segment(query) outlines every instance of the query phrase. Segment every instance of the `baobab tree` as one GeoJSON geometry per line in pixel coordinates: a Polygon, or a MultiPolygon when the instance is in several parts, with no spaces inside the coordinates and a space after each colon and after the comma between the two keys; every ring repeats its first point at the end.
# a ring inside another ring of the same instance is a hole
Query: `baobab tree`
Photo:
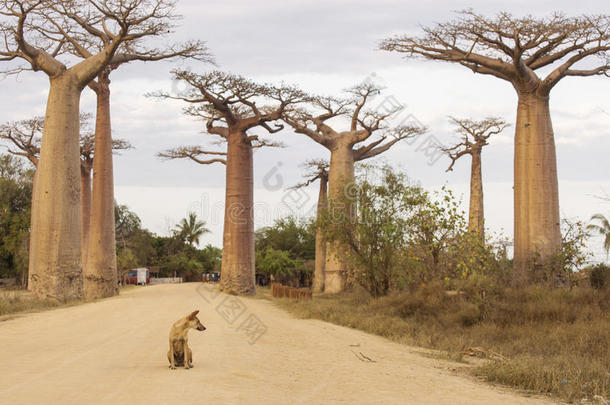
{"type": "Polygon", "coordinates": [[[292,87],[258,84],[236,75],[215,71],[200,75],[188,71],[178,70],[173,72],[175,80],[179,80],[187,84],[187,89],[178,95],[159,93],[154,95],[160,98],[181,100],[187,103],[186,114],[206,121],[206,132],[218,136],[227,144],[226,151],[217,152],[204,150],[194,147],[171,150],[160,155],[166,158],[186,158],[205,164],[218,162],[226,164],[226,193],[223,238],[223,248],[220,287],[224,291],[236,294],[254,294],[255,289],[253,201],[253,148],[278,145],[248,133],[257,127],[274,134],[284,128],[277,123],[286,109],[306,98],[304,93],[292,87]],[[211,156],[211,159],[202,159],[197,156],[211,156]]]}
{"type": "Polygon", "coordinates": [[[482,178],[481,157],[482,150],[484,146],[488,145],[488,140],[491,135],[497,134],[504,130],[508,125],[500,118],[490,117],[480,121],[476,121],[469,119],[461,119],[449,117],[451,123],[456,127],[455,132],[461,136],[461,142],[451,147],[441,149],[448,155],[451,160],[451,164],[446,171],[452,171],[455,163],[459,159],[463,156],[467,155],[471,155],[470,197],[468,226],[469,232],[476,233],[480,240],[484,242],[484,211],[482,178]]]}
{"type": "MultiPolygon", "coordinates": [[[[294,131],[307,136],[329,150],[331,154],[328,177],[329,184],[328,195],[328,213],[332,220],[346,221],[347,227],[355,214],[353,198],[354,176],[354,162],[366,159],[376,156],[388,150],[399,141],[426,132],[422,127],[399,125],[391,128],[388,122],[397,115],[402,107],[396,106],[381,108],[377,111],[366,109],[368,103],[382,90],[373,83],[364,83],[346,90],[348,96],[344,99],[329,97],[315,97],[310,102],[310,109],[299,108],[287,110],[283,117],[284,121],[293,127],[294,131]],[[337,129],[342,123],[340,118],[347,118],[348,123],[347,128],[337,129]],[[377,139],[363,145],[372,135],[380,135],[377,139]],[[338,118],[336,124],[328,122],[334,118],[338,118]]],[[[326,260],[324,268],[324,292],[338,292],[343,289],[348,276],[344,255],[349,249],[335,241],[328,241],[326,249],[326,260]]]]}
{"type": "MultiPolygon", "coordinates": [[[[116,245],[114,215],[114,189],[112,151],[112,135],[110,111],[110,74],[124,64],[135,61],[151,62],[179,58],[184,59],[188,58],[205,62],[211,62],[210,54],[202,41],[189,41],[160,48],[151,46],[150,39],[162,39],[174,31],[171,21],[179,17],[174,12],[175,0],[157,0],[159,10],[156,22],[144,33],[136,38],[123,42],[113,56],[110,62],[88,85],[96,94],[97,102],[95,134],[95,159],[93,165],[93,188],[92,192],[90,236],[87,240],[88,246],[82,248],[86,253],[84,265],[84,289],[86,298],[101,298],[117,294],[116,245]]],[[[84,33],[67,29],[53,20],[54,32],[47,32],[47,36],[52,37],[58,42],[67,42],[70,53],[85,60],[100,51],[112,41],[112,33],[105,30],[92,30],[84,33]]],[[[70,4],[60,2],[51,6],[56,12],[84,22],[84,16],[78,15],[70,4]]]]}
{"type": "MultiPolygon", "coordinates": [[[[105,200],[109,197],[105,194],[100,195],[95,193],[95,181],[92,187],[92,173],[95,180],[95,170],[97,157],[95,141],[97,134],[91,133],[86,133],[81,136],[80,147],[81,170],[82,232],[82,249],[83,253],[82,257],[84,270],[88,267],[89,254],[90,250],[98,248],[97,243],[91,243],[91,236],[95,237],[98,232],[91,232],[98,229],[91,224],[99,223],[99,210],[94,209],[99,205],[99,199],[105,200]]],[[[116,154],[120,151],[132,149],[132,145],[127,141],[122,139],[111,139],[111,153],[116,154]]],[[[101,298],[99,297],[88,293],[86,278],[85,280],[85,296],[88,298],[101,298]]],[[[114,196],[114,190],[107,191],[113,199],[114,196]]],[[[114,254],[115,250],[106,252],[110,255],[114,254]]],[[[110,217],[114,220],[114,214],[110,217]]]]}
{"type": "Polygon", "coordinates": [[[534,275],[527,270],[533,263],[535,268],[559,255],[561,247],[558,188],[555,145],[549,106],[550,92],[562,78],[608,75],[610,60],[606,53],[610,48],[610,16],[604,15],[569,17],[556,13],[547,18],[528,16],[519,18],[505,12],[489,18],[468,10],[460,12],[456,20],[423,29],[424,35],[420,37],[399,36],[383,40],[380,49],[403,53],[407,56],[458,63],[479,74],[490,75],[511,83],[518,95],[517,119],[515,131],[514,177],[515,241],[514,266],[515,284],[523,283],[534,275]]]}
{"type": "Polygon", "coordinates": [[[66,1],[36,0],[0,0],[0,14],[4,17],[0,27],[0,61],[8,62],[6,72],[18,72],[27,68],[45,73],[49,78],[50,85],[35,193],[33,197],[30,248],[29,287],[36,295],[63,301],[83,297],[83,287],[80,198],[79,169],[79,103],[82,90],[108,65],[121,45],[146,36],[158,27],[167,26],[167,15],[173,10],[164,0],[78,0],[66,1]],[[69,29],[73,37],[84,39],[84,47],[98,38],[95,33],[104,32],[112,39],[86,58],[69,65],[73,58],[61,58],[67,47],[75,45],[48,36],[59,26],[69,29]],[[57,4],[63,4],[69,13],[58,12],[57,4]],[[17,60],[25,61],[25,65],[15,66],[17,60]]]}
{"type": "Polygon", "coordinates": [[[329,165],[328,161],[321,159],[316,160],[311,160],[305,163],[305,167],[310,171],[303,177],[307,180],[291,188],[296,189],[306,187],[318,180],[319,180],[319,190],[317,206],[316,221],[315,254],[315,264],[312,288],[314,292],[322,292],[324,289],[324,270],[326,259],[326,242],[323,233],[319,228],[328,204],[328,173],[329,165]]]}
{"type": "MultiPolygon", "coordinates": [[[[0,138],[9,142],[12,146],[7,147],[10,154],[25,157],[37,170],[39,160],[44,122],[44,117],[35,117],[31,119],[8,123],[0,126],[0,138]]],[[[80,114],[80,129],[82,134],[80,138],[80,162],[81,206],[82,226],[81,237],[83,249],[83,264],[86,259],[86,251],[89,232],[89,225],[91,201],[91,175],[94,159],[94,135],[88,132],[91,114],[80,114]]],[[[128,141],[116,138],[112,143],[112,151],[118,151],[132,148],[128,141]]],[[[36,176],[34,176],[32,195],[34,193],[36,176]]]]}

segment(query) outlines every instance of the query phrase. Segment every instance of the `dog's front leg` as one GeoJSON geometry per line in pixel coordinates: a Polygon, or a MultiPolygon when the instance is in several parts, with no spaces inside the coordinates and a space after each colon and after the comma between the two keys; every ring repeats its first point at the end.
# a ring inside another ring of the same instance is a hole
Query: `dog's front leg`
{"type": "Polygon", "coordinates": [[[191,367],[192,360],[191,357],[192,356],[190,348],[188,346],[185,341],[184,350],[184,368],[186,369],[190,369],[191,367]]]}
{"type": "Polygon", "coordinates": [[[187,348],[188,352],[188,363],[191,369],[192,367],[193,369],[193,361],[192,350],[189,348],[187,348]]]}
{"type": "Polygon", "coordinates": [[[175,362],[174,350],[173,345],[171,338],[170,337],[169,343],[170,349],[168,352],[168,359],[170,363],[170,364],[169,368],[173,370],[176,369],[175,362]]]}

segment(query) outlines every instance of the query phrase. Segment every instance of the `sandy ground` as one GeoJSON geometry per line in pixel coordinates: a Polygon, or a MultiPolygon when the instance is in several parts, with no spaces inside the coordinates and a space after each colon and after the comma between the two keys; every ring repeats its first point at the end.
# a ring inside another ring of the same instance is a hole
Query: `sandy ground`
{"type": "Polygon", "coordinates": [[[0,323],[0,404],[325,404],[516,404],[551,403],[541,399],[523,397],[511,391],[487,385],[455,371],[459,365],[422,356],[415,349],[390,342],[380,337],[314,320],[295,319],[266,300],[229,297],[198,283],[141,287],[123,292],[121,296],[93,303],[27,315],[0,323]],[[194,354],[194,369],[169,370],[166,355],[171,323],[195,309],[200,309],[200,319],[207,328],[206,332],[190,331],[189,342],[194,354]]]}

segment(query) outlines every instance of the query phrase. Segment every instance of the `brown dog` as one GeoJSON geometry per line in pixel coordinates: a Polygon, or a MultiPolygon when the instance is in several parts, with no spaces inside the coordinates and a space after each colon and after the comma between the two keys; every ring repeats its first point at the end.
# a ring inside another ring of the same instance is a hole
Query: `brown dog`
{"type": "Polygon", "coordinates": [[[186,369],[192,368],[192,352],[188,345],[188,330],[192,328],[201,331],[207,330],[197,317],[199,310],[196,310],[187,316],[175,322],[170,330],[169,337],[169,345],[170,349],[167,354],[170,365],[169,368],[174,369],[178,366],[182,366],[186,369]]]}

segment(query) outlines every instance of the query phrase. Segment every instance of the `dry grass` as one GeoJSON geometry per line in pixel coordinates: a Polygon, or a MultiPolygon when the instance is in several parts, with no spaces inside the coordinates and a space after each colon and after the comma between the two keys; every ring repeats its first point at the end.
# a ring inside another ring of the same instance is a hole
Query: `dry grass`
{"type": "Polygon", "coordinates": [[[462,358],[464,350],[471,348],[481,348],[483,353],[498,353],[497,359],[483,362],[472,368],[474,373],[489,380],[538,393],[550,394],[567,401],[577,401],[599,395],[606,398],[610,397],[610,290],[579,289],[571,291],[546,289],[535,287],[524,290],[505,290],[486,297],[464,294],[449,295],[439,287],[430,286],[413,293],[405,293],[374,299],[362,291],[317,297],[310,301],[275,300],[283,307],[301,317],[319,319],[383,336],[399,342],[441,350],[456,360],[462,358]]]}
{"type": "MultiPolygon", "coordinates": [[[[67,303],[62,303],[55,300],[47,299],[37,299],[31,292],[23,290],[12,290],[0,289],[0,321],[4,321],[13,318],[13,315],[22,313],[37,312],[62,307],[76,305],[86,302],[83,300],[78,300],[67,303]]],[[[126,286],[121,286],[120,292],[135,288],[135,286],[128,285],[126,286]]]]}
{"type": "Polygon", "coordinates": [[[54,300],[47,300],[37,299],[31,292],[20,290],[0,290],[0,318],[6,320],[7,316],[18,313],[40,311],[58,307],[62,305],[62,304],[54,300]]]}

